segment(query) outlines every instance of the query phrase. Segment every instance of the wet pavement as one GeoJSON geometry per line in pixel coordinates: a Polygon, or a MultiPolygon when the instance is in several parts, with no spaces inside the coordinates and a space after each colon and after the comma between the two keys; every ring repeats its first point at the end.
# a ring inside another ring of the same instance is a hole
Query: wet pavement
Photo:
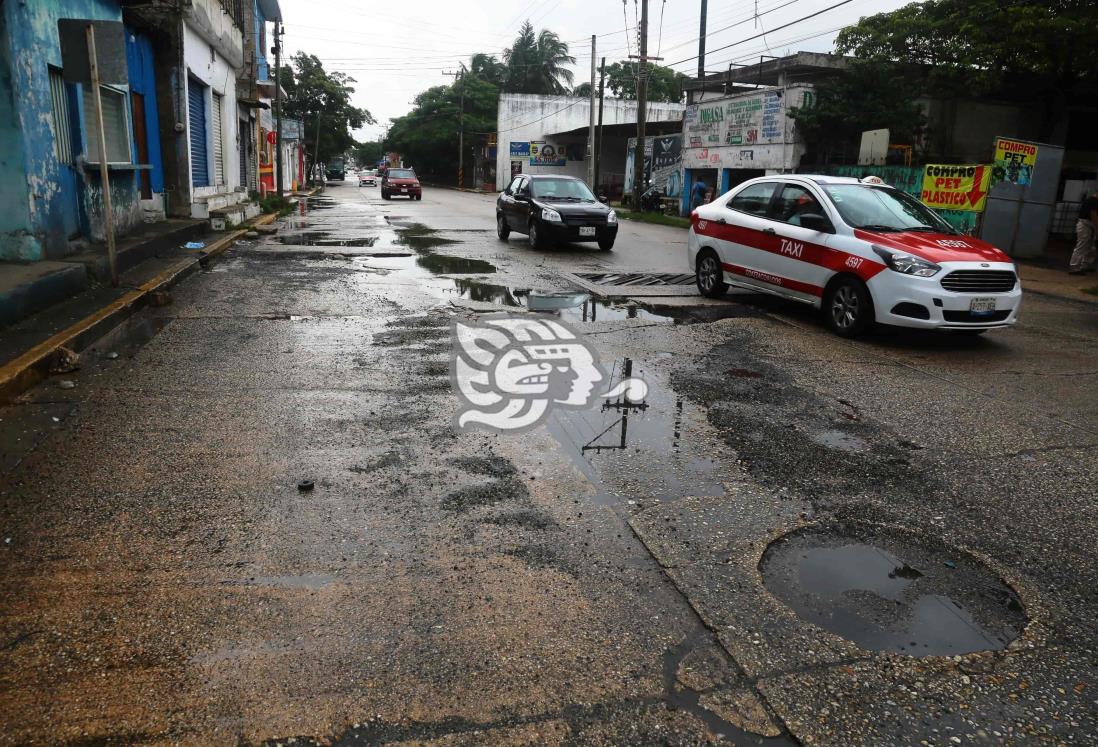
{"type": "Polygon", "coordinates": [[[500,243],[487,196],[428,189],[422,202],[381,201],[376,190],[336,183],[281,222],[279,234],[243,243],[175,289],[170,303],[138,314],[82,355],[77,370],[55,376],[0,413],[0,599],[0,741],[61,743],[550,744],[1082,744],[1098,742],[1096,511],[1098,324],[1088,308],[1030,296],[1021,327],[977,340],[890,332],[849,343],[830,336],[806,310],[750,295],[713,303],[682,295],[603,298],[571,280],[578,273],[684,273],[684,235],[676,229],[625,223],[613,253],[582,244],[538,253],[517,236],[500,243]],[[595,344],[613,381],[640,375],[650,386],[644,401],[555,413],[544,426],[517,436],[454,432],[448,337],[452,321],[502,309],[570,322],[595,344]]]}

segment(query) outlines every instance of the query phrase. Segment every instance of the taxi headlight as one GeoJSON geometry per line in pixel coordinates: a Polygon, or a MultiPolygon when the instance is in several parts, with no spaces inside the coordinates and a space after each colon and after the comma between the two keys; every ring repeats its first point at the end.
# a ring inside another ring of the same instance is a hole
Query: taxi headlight
{"type": "Polygon", "coordinates": [[[612,210],[610,210],[607,216],[607,224],[612,225],[617,223],[617,219],[616,212],[612,210]]]}
{"type": "Polygon", "coordinates": [[[939,265],[924,259],[907,254],[890,251],[875,245],[872,248],[891,270],[904,274],[920,277],[931,277],[937,274],[941,269],[939,265]]]}
{"type": "Polygon", "coordinates": [[[560,213],[550,208],[542,208],[541,217],[543,221],[559,223],[563,221],[562,220],[560,213]]]}

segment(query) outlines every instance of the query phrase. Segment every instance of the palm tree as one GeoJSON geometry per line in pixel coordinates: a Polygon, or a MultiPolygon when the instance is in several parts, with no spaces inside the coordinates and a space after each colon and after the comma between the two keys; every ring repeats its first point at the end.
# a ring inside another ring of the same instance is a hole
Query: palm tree
{"type": "Polygon", "coordinates": [[[565,67],[575,63],[575,58],[569,54],[569,47],[556,33],[545,29],[536,34],[528,19],[523,25],[511,48],[504,50],[504,63],[507,67],[507,81],[504,91],[515,93],[548,94],[560,95],[568,93],[574,77],[572,71],[565,67]]]}
{"type": "Polygon", "coordinates": [[[508,72],[507,66],[499,61],[496,56],[478,52],[471,57],[469,69],[469,73],[500,88],[504,86],[508,72]]]}

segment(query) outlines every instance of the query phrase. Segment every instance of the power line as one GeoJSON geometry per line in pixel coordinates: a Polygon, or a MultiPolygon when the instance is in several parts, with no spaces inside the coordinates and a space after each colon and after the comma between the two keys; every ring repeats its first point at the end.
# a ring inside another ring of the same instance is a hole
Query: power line
{"type": "MultiPolygon", "coordinates": [[[[839,2],[808,15],[802,17],[771,30],[771,33],[781,30],[818,16],[842,6],[847,5],[855,0],[841,0],[839,2]]],[[[709,53],[721,51],[759,38],[765,36],[764,32],[715,49],[709,50],[709,53]]],[[[672,63],[667,66],[672,66],[692,61],[697,59],[699,55],[694,55],[672,63]]]]}

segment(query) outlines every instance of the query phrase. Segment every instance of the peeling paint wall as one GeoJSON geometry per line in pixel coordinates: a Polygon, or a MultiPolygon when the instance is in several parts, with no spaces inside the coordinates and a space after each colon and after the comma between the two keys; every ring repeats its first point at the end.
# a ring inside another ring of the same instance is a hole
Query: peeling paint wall
{"type": "Polygon", "coordinates": [[[16,97],[13,86],[10,37],[7,32],[6,9],[0,7],[0,260],[36,260],[41,258],[42,250],[40,243],[33,234],[30,219],[25,173],[25,154],[22,135],[15,106],[16,97]]]}
{"type": "MultiPolygon", "coordinates": [[[[62,68],[57,26],[58,18],[122,21],[119,0],[52,0],[48,2],[9,0],[0,7],[6,26],[5,40],[9,47],[13,97],[23,153],[24,167],[19,187],[28,206],[29,232],[41,247],[36,255],[25,259],[61,258],[70,252],[69,239],[79,232],[94,237],[102,234],[99,223],[94,219],[93,203],[99,189],[97,176],[84,175],[70,157],[83,153],[83,119],[79,95],[72,86],[67,86],[73,153],[59,160],[56,154],[49,67],[62,68]]],[[[136,225],[131,216],[135,214],[140,223],[137,183],[131,172],[116,177],[117,184],[111,195],[117,195],[118,232],[122,233],[136,225]]],[[[7,211],[9,199],[5,199],[3,209],[7,211]]]]}
{"type": "Polygon", "coordinates": [[[213,186],[215,168],[212,117],[207,116],[206,131],[208,170],[212,186],[196,187],[191,182],[191,190],[194,198],[208,198],[216,195],[234,192],[239,185],[239,160],[236,76],[239,65],[235,66],[188,20],[184,25],[184,59],[188,74],[200,81],[207,87],[205,93],[207,114],[212,111],[214,92],[223,96],[222,143],[224,183],[213,186]]]}

